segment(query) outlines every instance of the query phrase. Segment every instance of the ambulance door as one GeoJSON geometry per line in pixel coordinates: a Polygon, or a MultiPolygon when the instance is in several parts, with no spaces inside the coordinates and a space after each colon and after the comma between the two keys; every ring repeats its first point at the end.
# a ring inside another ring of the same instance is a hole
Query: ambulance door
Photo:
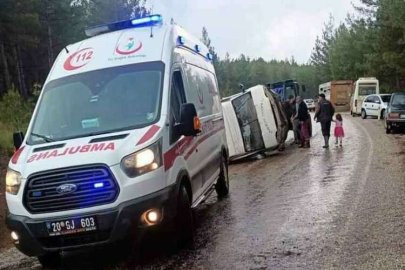
{"type": "Polygon", "coordinates": [[[176,148],[176,152],[180,155],[183,156],[187,163],[187,168],[190,175],[193,194],[198,194],[201,192],[202,182],[202,170],[200,161],[201,155],[197,149],[193,149],[196,144],[197,146],[198,137],[191,137],[193,136],[185,137],[180,135],[178,130],[175,126],[175,124],[180,122],[180,110],[181,104],[190,103],[185,93],[185,87],[182,73],[179,68],[172,73],[172,84],[170,96],[170,142],[171,146],[176,148]]]}

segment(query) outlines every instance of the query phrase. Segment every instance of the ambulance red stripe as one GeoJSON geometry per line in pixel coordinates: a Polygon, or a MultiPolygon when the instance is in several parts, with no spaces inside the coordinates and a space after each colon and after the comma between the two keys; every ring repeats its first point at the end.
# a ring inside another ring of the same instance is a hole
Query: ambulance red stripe
{"type": "Polygon", "coordinates": [[[11,160],[11,161],[13,164],[17,164],[19,158],[25,147],[26,146],[23,146],[19,148],[14,154],[11,160]]]}
{"type": "Polygon", "coordinates": [[[142,144],[146,142],[152,138],[160,129],[160,127],[156,125],[152,125],[150,129],[146,132],[142,138],[138,141],[137,146],[142,144]]]}
{"type": "Polygon", "coordinates": [[[173,165],[177,157],[182,156],[187,152],[186,156],[185,154],[185,159],[188,159],[193,153],[197,147],[210,137],[217,133],[218,132],[224,129],[223,125],[218,128],[209,132],[206,134],[202,136],[192,145],[193,137],[185,137],[182,139],[174,146],[164,154],[164,163],[165,171],[168,171],[173,165]]]}

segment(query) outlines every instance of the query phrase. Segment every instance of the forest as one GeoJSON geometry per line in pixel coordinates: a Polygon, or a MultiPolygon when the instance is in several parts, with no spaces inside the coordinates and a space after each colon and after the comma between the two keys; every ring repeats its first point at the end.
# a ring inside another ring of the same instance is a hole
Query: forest
{"type": "MultiPolygon", "coordinates": [[[[325,24],[321,35],[316,39],[310,59],[305,63],[297,63],[292,55],[290,59],[251,59],[248,52],[242,52],[238,58],[230,58],[229,53],[222,57],[218,56],[208,34],[209,29],[202,28],[201,39],[209,48],[212,54],[220,90],[222,96],[227,96],[238,92],[240,82],[246,87],[288,79],[295,79],[301,84],[305,84],[307,89],[305,97],[314,97],[317,93],[319,84],[333,80],[347,79],[356,80],[360,77],[378,77],[383,92],[403,91],[405,84],[405,0],[361,0],[361,4],[355,7],[355,14],[349,14],[344,22],[336,24],[332,14],[325,24]]],[[[66,45],[74,43],[85,38],[84,30],[90,26],[142,16],[151,12],[147,7],[147,0],[0,0],[0,149],[12,151],[11,140],[12,131],[25,130],[35,103],[48,73],[57,55],[66,45]]]]}

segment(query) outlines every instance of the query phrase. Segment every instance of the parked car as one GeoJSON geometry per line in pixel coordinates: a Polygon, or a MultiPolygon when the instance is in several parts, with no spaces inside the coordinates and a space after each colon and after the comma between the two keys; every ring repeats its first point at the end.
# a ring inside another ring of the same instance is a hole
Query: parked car
{"type": "Polygon", "coordinates": [[[38,257],[40,263],[47,268],[57,268],[61,258],[61,251],[94,248],[130,239],[135,242],[148,228],[155,227],[176,235],[181,243],[192,241],[194,228],[192,209],[198,206],[215,190],[220,198],[226,196],[229,190],[228,171],[228,150],[216,75],[209,50],[198,38],[193,36],[177,25],[163,24],[160,14],[91,28],[86,33],[93,37],[69,46],[58,56],[45,84],[25,137],[21,132],[14,134],[15,153],[10,162],[6,177],[6,196],[9,213],[7,223],[14,244],[25,255],[38,257]]]}
{"type": "Polygon", "coordinates": [[[304,99],[304,101],[306,104],[309,111],[315,111],[315,103],[313,99],[304,99]]]}
{"type": "Polygon", "coordinates": [[[393,93],[387,111],[385,119],[385,124],[386,132],[387,134],[391,133],[394,128],[402,127],[405,126],[405,93],[393,93]]]}
{"type": "Polygon", "coordinates": [[[382,119],[384,119],[387,109],[389,103],[391,98],[391,94],[379,94],[377,95],[370,95],[365,98],[363,103],[362,104],[362,108],[361,115],[362,119],[366,119],[369,116],[379,117],[382,119]]]}

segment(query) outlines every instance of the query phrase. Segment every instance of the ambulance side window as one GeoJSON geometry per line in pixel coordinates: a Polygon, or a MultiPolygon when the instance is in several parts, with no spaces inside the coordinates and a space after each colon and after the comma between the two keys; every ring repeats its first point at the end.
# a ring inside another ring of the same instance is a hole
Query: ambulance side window
{"type": "Polygon", "coordinates": [[[175,124],[180,121],[180,110],[181,104],[186,103],[186,101],[182,76],[180,71],[175,71],[173,74],[171,91],[170,102],[170,145],[177,141],[180,137],[179,131],[175,128],[175,124]]]}

